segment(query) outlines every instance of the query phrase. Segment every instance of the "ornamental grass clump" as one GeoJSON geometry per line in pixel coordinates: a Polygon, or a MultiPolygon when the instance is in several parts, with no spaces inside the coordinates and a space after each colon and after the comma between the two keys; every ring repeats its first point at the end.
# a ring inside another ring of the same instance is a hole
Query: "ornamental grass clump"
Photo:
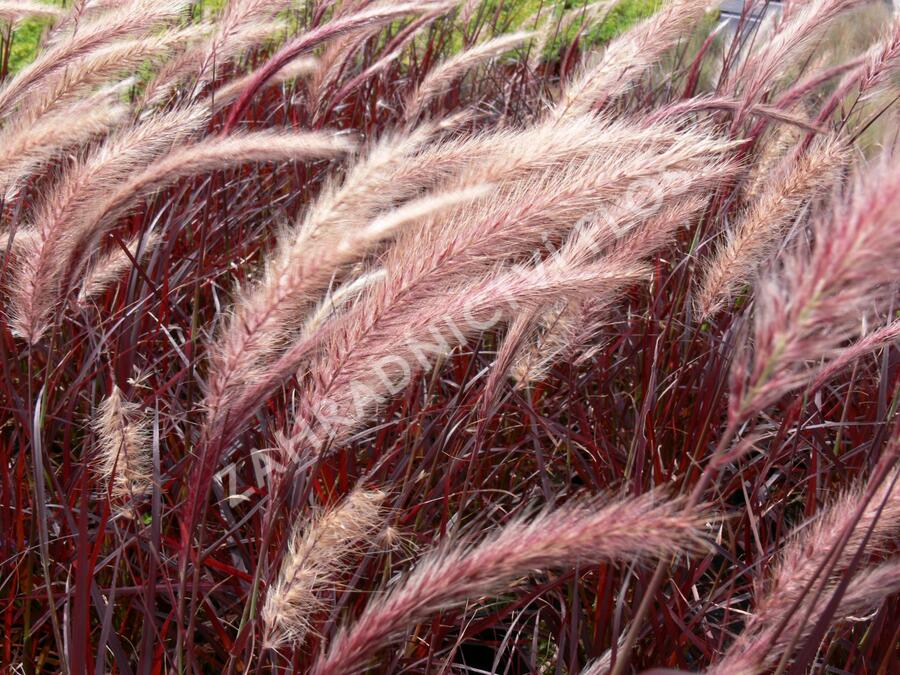
{"type": "Polygon", "coordinates": [[[891,672],[896,658],[900,581],[899,419],[900,157],[896,142],[900,24],[881,4],[844,0],[786,3],[757,22],[758,6],[728,27],[707,2],[487,2],[76,0],[69,2],[0,2],[0,561],[3,597],[0,670],[14,672],[585,673],[681,672],[714,673],[891,672]],[[39,36],[35,54],[21,58],[25,35],[39,36]]]}

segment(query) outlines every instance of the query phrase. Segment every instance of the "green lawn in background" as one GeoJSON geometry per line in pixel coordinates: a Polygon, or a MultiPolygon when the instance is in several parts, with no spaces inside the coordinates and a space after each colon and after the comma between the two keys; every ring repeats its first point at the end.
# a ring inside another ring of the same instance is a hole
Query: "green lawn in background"
{"type": "MultiPolygon", "coordinates": [[[[13,36],[13,43],[10,51],[9,70],[14,73],[19,70],[33,59],[37,51],[43,33],[52,23],[47,20],[32,20],[21,21],[16,27],[13,36]]],[[[222,8],[228,0],[201,0],[200,4],[206,11],[215,12],[222,8]]],[[[59,5],[59,2],[45,2],[48,4],[59,5]]]]}
{"type": "MultiPolygon", "coordinates": [[[[601,24],[587,33],[586,37],[589,43],[602,43],[619,34],[635,22],[652,14],[661,5],[661,0],[620,0],[601,24]]],[[[41,20],[28,20],[20,23],[15,30],[11,50],[9,67],[12,72],[19,70],[33,59],[43,34],[49,23],[41,20]]],[[[535,14],[541,5],[542,0],[506,0],[504,6],[512,29],[520,27],[525,22],[535,14]]],[[[560,11],[582,5],[584,0],[543,0],[556,4],[560,11]]],[[[225,5],[228,0],[200,0],[205,11],[215,12],[225,5]]],[[[576,25],[572,30],[578,30],[576,25]]]]}

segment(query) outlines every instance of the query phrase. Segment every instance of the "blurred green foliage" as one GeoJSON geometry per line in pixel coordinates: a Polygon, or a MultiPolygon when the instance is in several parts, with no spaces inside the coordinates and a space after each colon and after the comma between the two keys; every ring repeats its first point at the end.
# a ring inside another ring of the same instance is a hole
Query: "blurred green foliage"
{"type": "Polygon", "coordinates": [[[662,4],[662,0],[624,0],[616,5],[603,22],[588,35],[591,39],[602,42],[613,38],[638,21],[648,17],[656,11],[662,4]]]}
{"type": "Polygon", "coordinates": [[[42,20],[26,20],[18,24],[12,34],[12,44],[10,49],[9,68],[13,73],[20,69],[34,58],[42,36],[49,23],[42,20]]]}

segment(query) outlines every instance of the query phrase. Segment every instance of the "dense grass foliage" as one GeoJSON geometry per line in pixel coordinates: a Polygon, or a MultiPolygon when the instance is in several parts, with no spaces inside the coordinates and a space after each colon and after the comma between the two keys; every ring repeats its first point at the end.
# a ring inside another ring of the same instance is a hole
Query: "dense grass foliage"
{"type": "Polygon", "coordinates": [[[471,0],[465,2],[90,0],[61,3],[0,1],[0,671],[19,673],[626,673],[891,673],[900,670],[900,426],[900,296],[900,168],[896,145],[900,22],[880,3],[840,0],[787,3],[784,13],[726,30],[701,0],[574,2],[471,0]]]}

